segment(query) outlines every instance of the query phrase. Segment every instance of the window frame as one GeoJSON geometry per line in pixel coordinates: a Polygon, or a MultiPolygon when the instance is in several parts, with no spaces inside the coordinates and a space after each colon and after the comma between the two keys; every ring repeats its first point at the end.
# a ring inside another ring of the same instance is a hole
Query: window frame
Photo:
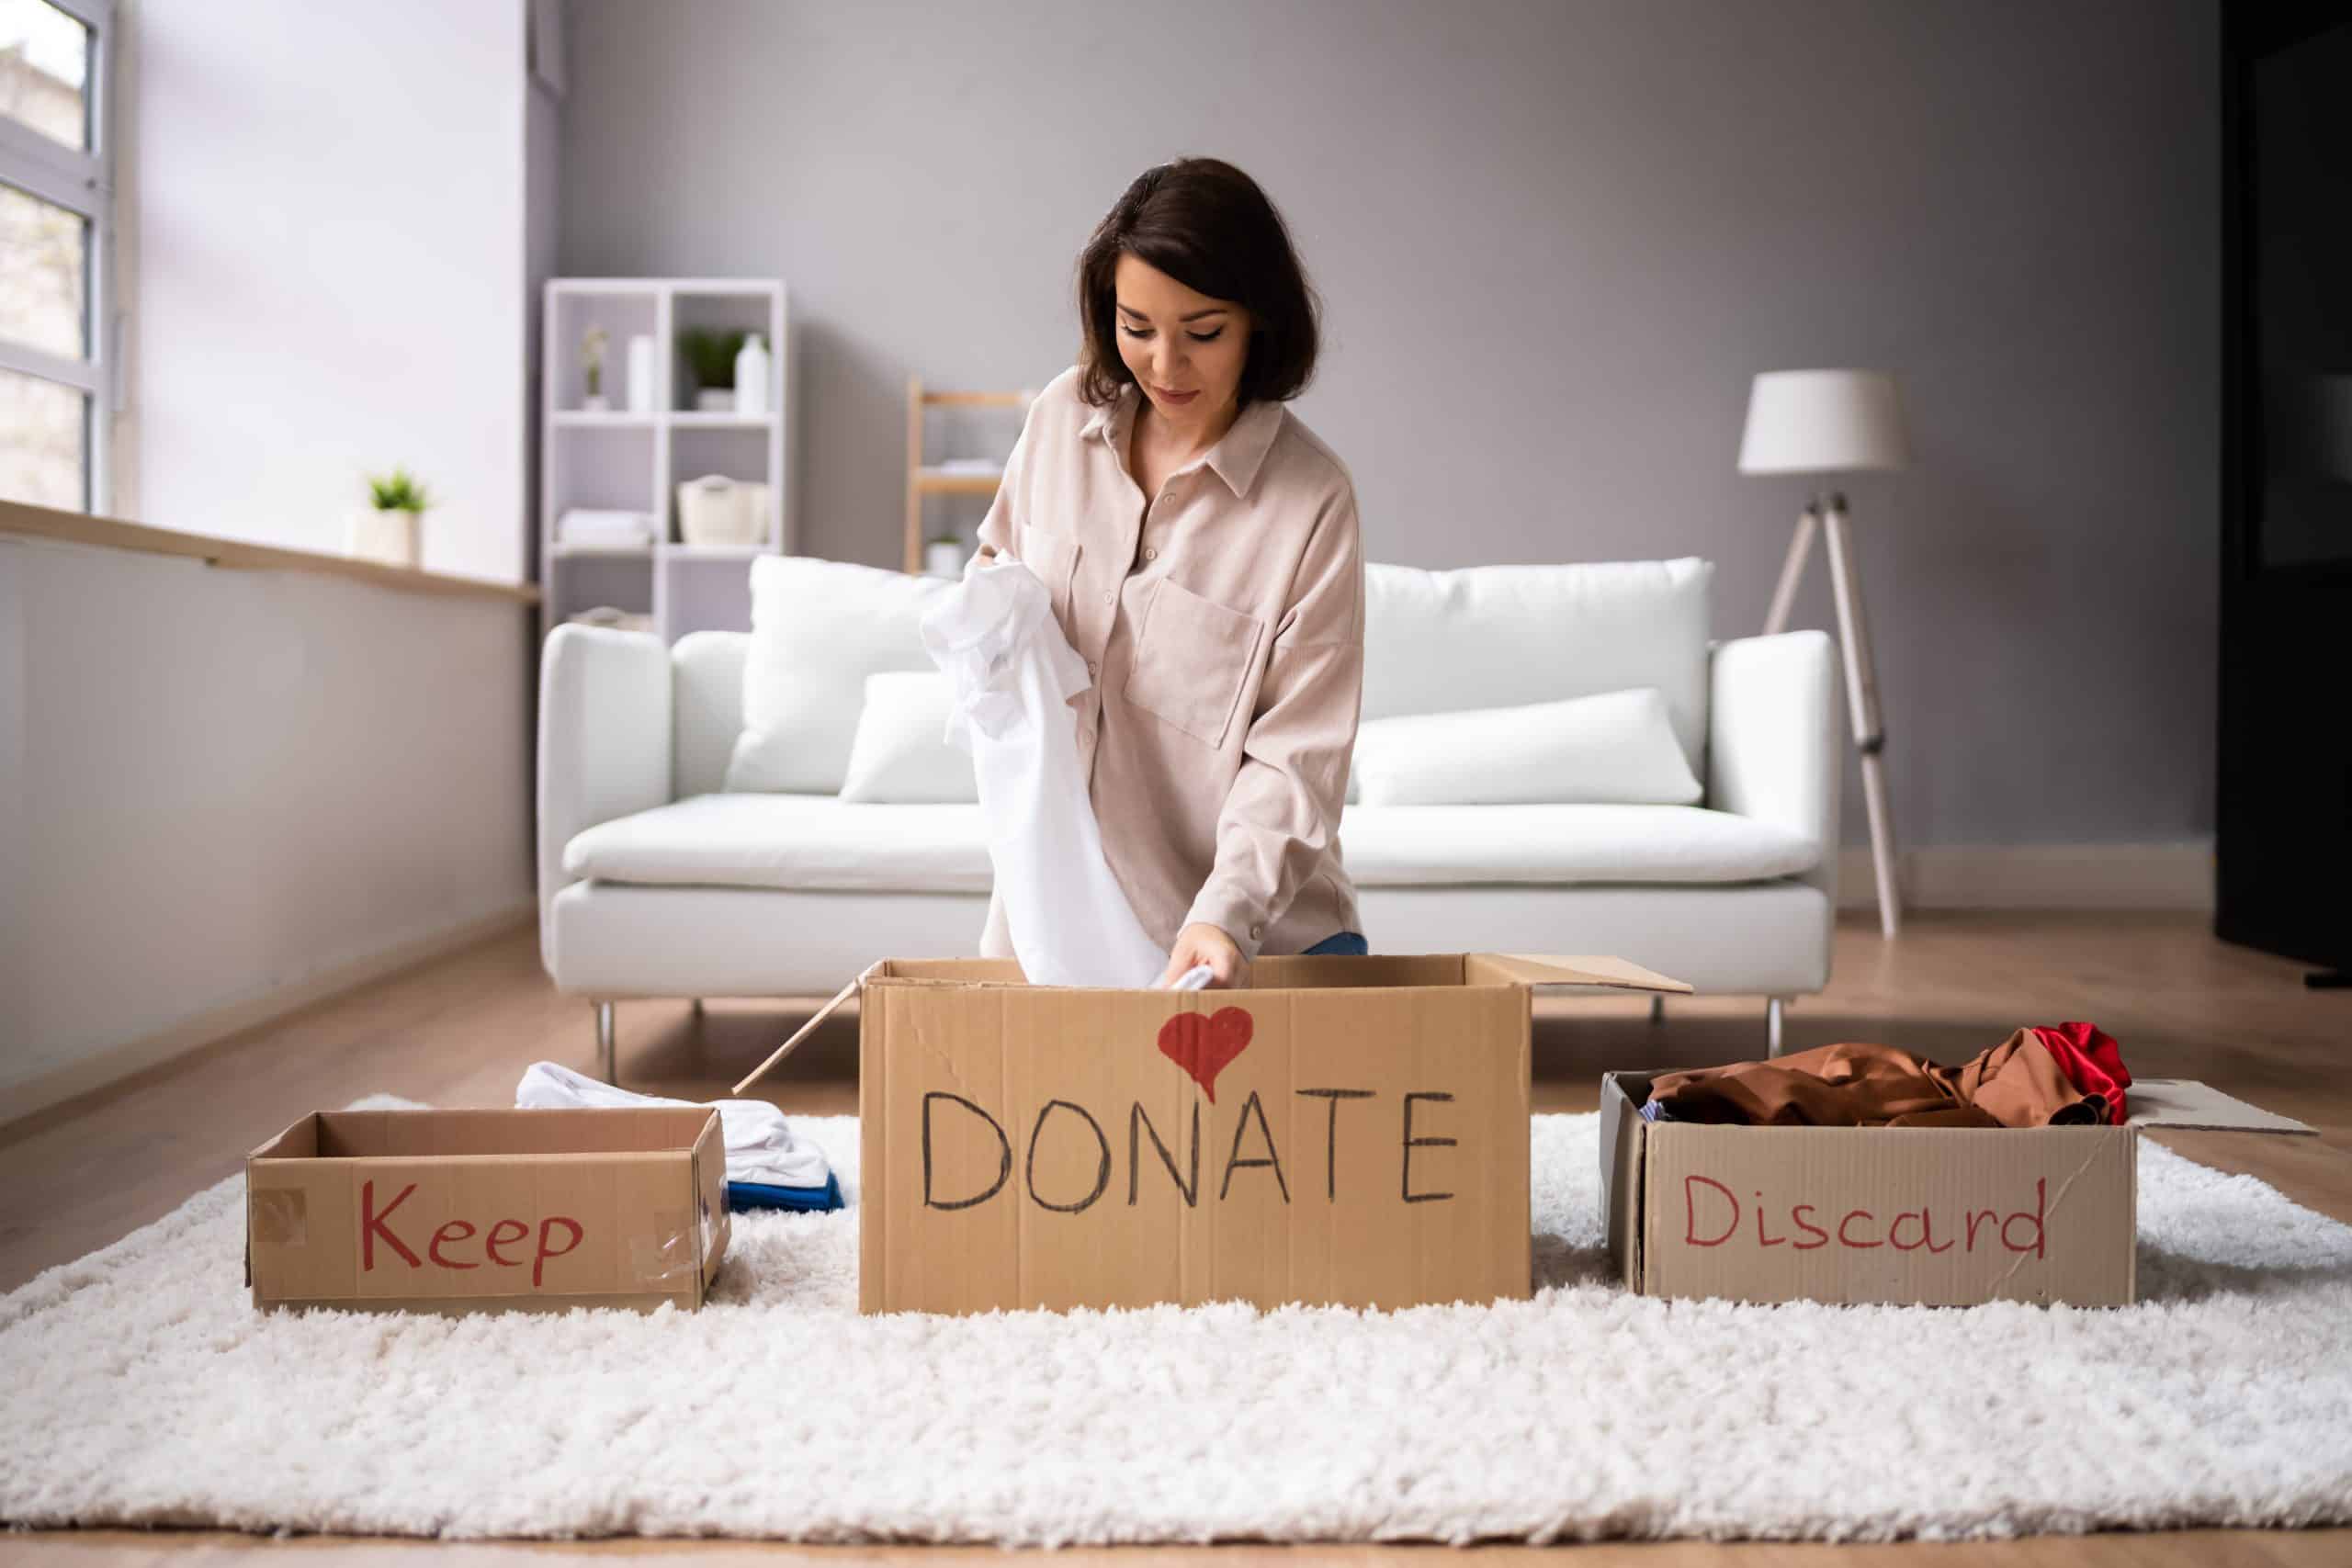
{"type": "Polygon", "coordinates": [[[116,318],[114,196],[116,180],[112,107],[115,0],[44,0],[91,29],[90,64],[85,87],[91,151],[68,147],[5,115],[0,115],[0,181],[81,217],[89,224],[86,258],[86,358],[64,357],[0,336],[0,367],[74,389],[85,397],[84,492],[86,512],[103,515],[112,501],[111,465],[113,415],[119,411],[119,324],[116,318]]]}

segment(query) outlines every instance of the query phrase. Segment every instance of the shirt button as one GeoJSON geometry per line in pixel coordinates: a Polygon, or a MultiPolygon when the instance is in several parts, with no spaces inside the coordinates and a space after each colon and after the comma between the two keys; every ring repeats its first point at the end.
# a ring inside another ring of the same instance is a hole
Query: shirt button
{"type": "Polygon", "coordinates": [[[1147,547],[1143,552],[1146,559],[1156,558],[1157,552],[1156,547],[1147,547]]]}
{"type": "Polygon", "coordinates": [[[1097,662],[1089,660],[1086,666],[1091,676],[1097,674],[1097,662]]]}
{"type": "Polygon", "coordinates": [[[1262,936],[1262,924],[1252,924],[1250,928],[1250,936],[1255,941],[1262,936]]]}
{"type": "Polygon", "coordinates": [[[1115,603],[1115,591],[1106,591],[1103,595],[1103,601],[1105,604],[1112,604],[1115,603]]]}

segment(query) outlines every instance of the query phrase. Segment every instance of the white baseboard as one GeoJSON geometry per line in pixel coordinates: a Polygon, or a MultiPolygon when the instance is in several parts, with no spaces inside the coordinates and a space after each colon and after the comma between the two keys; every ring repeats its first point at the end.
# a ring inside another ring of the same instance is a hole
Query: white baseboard
{"type": "MultiPolygon", "coordinates": [[[[2179,842],[1972,847],[1933,847],[1899,851],[1901,893],[1905,909],[2092,909],[2210,912],[2213,906],[2213,851],[2210,839],[2179,842]]],[[[1877,898],[1871,853],[1867,845],[1844,848],[1839,869],[1839,908],[1876,909],[1877,898]]]]}
{"type": "Polygon", "coordinates": [[[0,1089],[0,1126],[153,1066],[399,970],[463,948],[537,919],[537,904],[535,897],[506,905],[483,916],[424,934],[328,967],[289,984],[198,1013],[149,1036],[101,1049],[84,1057],[0,1089]]]}

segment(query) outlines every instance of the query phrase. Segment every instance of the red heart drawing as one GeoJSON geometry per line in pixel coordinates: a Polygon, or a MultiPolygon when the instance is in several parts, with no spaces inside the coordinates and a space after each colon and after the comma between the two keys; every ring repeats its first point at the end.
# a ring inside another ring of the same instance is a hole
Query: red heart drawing
{"type": "Polygon", "coordinates": [[[1219,1073],[1250,1043],[1255,1024],[1250,1014],[1239,1007],[1228,1006],[1208,1015],[1182,1011],[1165,1021],[1158,1035],[1159,1051],[1181,1066],[1203,1089],[1211,1102],[1215,1103],[1215,1082],[1219,1073]]]}

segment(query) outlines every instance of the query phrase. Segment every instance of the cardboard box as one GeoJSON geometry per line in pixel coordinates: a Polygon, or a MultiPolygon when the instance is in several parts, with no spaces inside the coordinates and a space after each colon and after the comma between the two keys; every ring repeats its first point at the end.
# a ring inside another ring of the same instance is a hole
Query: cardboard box
{"type": "Polygon", "coordinates": [[[1030,987],[1012,960],[880,961],[807,1025],[857,994],[861,1003],[861,1307],[867,1312],[1102,1307],[1230,1300],[1383,1307],[1526,1296],[1530,1291],[1530,998],[1536,987],[1684,992],[1688,987],[1617,960],[1460,953],[1404,956],[1261,956],[1246,988],[1193,991],[1030,987]]]}
{"type": "Polygon", "coordinates": [[[715,1109],[689,1108],[331,1111],[309,1115],[247,1156],[247,1279],[256,1308],[317,1306],[450,1312],[618,1305],[649,1311],[667,1301],[687,1310],[700,1306],[729,1242],[723,1128],[715,1109]]]}
{"type": "Polygon", "coordinates": [[[1987,1129],[1765,1127],[1646,1122],[1639,1115],[1654,1074],[1620,1071],[1603,1077],[1600,1154],[1603,1207],[1611,1255],[1634,1292],[1658,1297],[1963,1305],[2001,1299],[2098,1307],[2135,1301],[2137,1137],[2143,1126],[2310,1134],[2312,1129],[2187,1080],[2136,1079],[2127,1093],[2132,1116],[2124,1126],[1987,1129]]]}

